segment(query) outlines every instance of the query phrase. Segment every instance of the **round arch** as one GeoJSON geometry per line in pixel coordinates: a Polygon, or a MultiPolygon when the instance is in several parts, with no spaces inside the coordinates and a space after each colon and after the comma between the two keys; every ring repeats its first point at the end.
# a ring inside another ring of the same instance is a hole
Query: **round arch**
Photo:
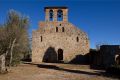
{"type": "Polygon", "coordinates": [[[115,56],[115,60],[116,64],[120,65],[120,54],[115,56]]]}
{"type": "Polygon", "coordinates": [[[63,12],[60,8],[57,12],[57,21],[63,21],[63,12]]]}
{"type": "Polygon", "coordinates": [[[58,60],[63,60],[63,49],[59,48],[61,49],[58,49],[58,60]]]}
{"type": "Polygon", "coordinates": [[[54,13],[52,9],[49,11],[49,20],[52,21],[53,21],[53,19],[54,13]]]}

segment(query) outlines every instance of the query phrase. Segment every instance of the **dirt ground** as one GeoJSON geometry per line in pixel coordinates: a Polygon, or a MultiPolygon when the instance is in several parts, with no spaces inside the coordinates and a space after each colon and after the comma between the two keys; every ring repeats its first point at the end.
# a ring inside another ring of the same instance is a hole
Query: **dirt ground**
{"type": "Polygon", "coordinates": [[[12,68],[10,72],[6,74],[1,74],[0,76],[0,80],[118,80],[120,79],[110,78],[112,77],[107,77],[104,75],[104,71],[100,70],[95,70],[89,69],[89,66],[87,65],[80,65],[64,64],[46,63],[42,63],[40,64],[22,64],[16,67],[12,67],[12,68]]]}

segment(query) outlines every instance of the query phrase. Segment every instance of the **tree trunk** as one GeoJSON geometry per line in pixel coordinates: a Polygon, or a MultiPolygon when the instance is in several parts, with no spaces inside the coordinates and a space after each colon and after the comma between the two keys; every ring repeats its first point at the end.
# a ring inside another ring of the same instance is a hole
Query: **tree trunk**
{"type": "MultiPolygon", "coordinates": [[[[5,59],[6,57],[5,62],[5,66],[9,65],[8,64],[6,60],[7,60],[7,56],[10,51],[11,45],[11,39],[8,47],[8,48],[5,53],[5,59]]],[[[9,61],[9,63],[10,63],[10,62],[9,61]]]]}
{"type": "Polygon", "coordinates": [[[10,54],[10,62],[9,67],[11,67],[12,60],[13,56],[13,51],[14,45],[16,41],[16,38],[15,38],[12,43],[11,45],[10,54]]]}
{"type": "Polygon", "coordinates": [[[7,56],[8,53],[11,46],[11,39],[9,45],[7,52],[6,50],[5,56],[7,56]]]}

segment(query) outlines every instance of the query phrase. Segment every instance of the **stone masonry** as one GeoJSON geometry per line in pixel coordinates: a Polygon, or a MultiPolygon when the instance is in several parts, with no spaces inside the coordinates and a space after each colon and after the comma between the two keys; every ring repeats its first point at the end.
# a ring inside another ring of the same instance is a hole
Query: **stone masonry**
{"type": "Polygon", "coordinates": [[[5,61],[5,55],[3,54],[1,55],[0,56],[0,73],[5,73],[6,72],[5,61]]]}
{"type": "Polygon", "coordinates": [[[80,30],[72,24],[73,23],[68,22],[68,8],[66,7],[45,7],[45,12],[46,16],[45,17],[45,21],[41,21],[39,24],[39,29],[32,32],[32,62],[38,62],[36,63],[43,62],[55,62],[60,61],[69,62],[73,59],[78,55],[84,55],[88,53],[89,53],[89,40],[87,34],[81,30],[80,30]],[[59,19],[57,18],[62,17],[62,20],[60,21],[57,20],[59,19]],[[59,17],[58,11],[61,15],[59,17]],[[51,22],[50,18],[53,18],[51,22]],[[51,11],[52,13],[49,12],[51,11]]]}

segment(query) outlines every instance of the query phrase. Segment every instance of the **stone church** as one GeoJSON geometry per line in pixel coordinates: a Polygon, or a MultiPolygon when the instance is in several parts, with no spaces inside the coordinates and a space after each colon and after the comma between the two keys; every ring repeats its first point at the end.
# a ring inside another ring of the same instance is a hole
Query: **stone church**
{"type": "Polygon", "coordinates": [[[87,34],[83,31],[74,26],[73,24],[68,21],[68,8],[66,7],[46,7],[44,8],[45,14],[45,21],[40,21],[39,24],[39,29],[32,32],[32,62],[57,62],[62,61],[67,63],[74,59],[77,55],[84,55],[88,53],[89,53],[89,40],[87,34]]]}

